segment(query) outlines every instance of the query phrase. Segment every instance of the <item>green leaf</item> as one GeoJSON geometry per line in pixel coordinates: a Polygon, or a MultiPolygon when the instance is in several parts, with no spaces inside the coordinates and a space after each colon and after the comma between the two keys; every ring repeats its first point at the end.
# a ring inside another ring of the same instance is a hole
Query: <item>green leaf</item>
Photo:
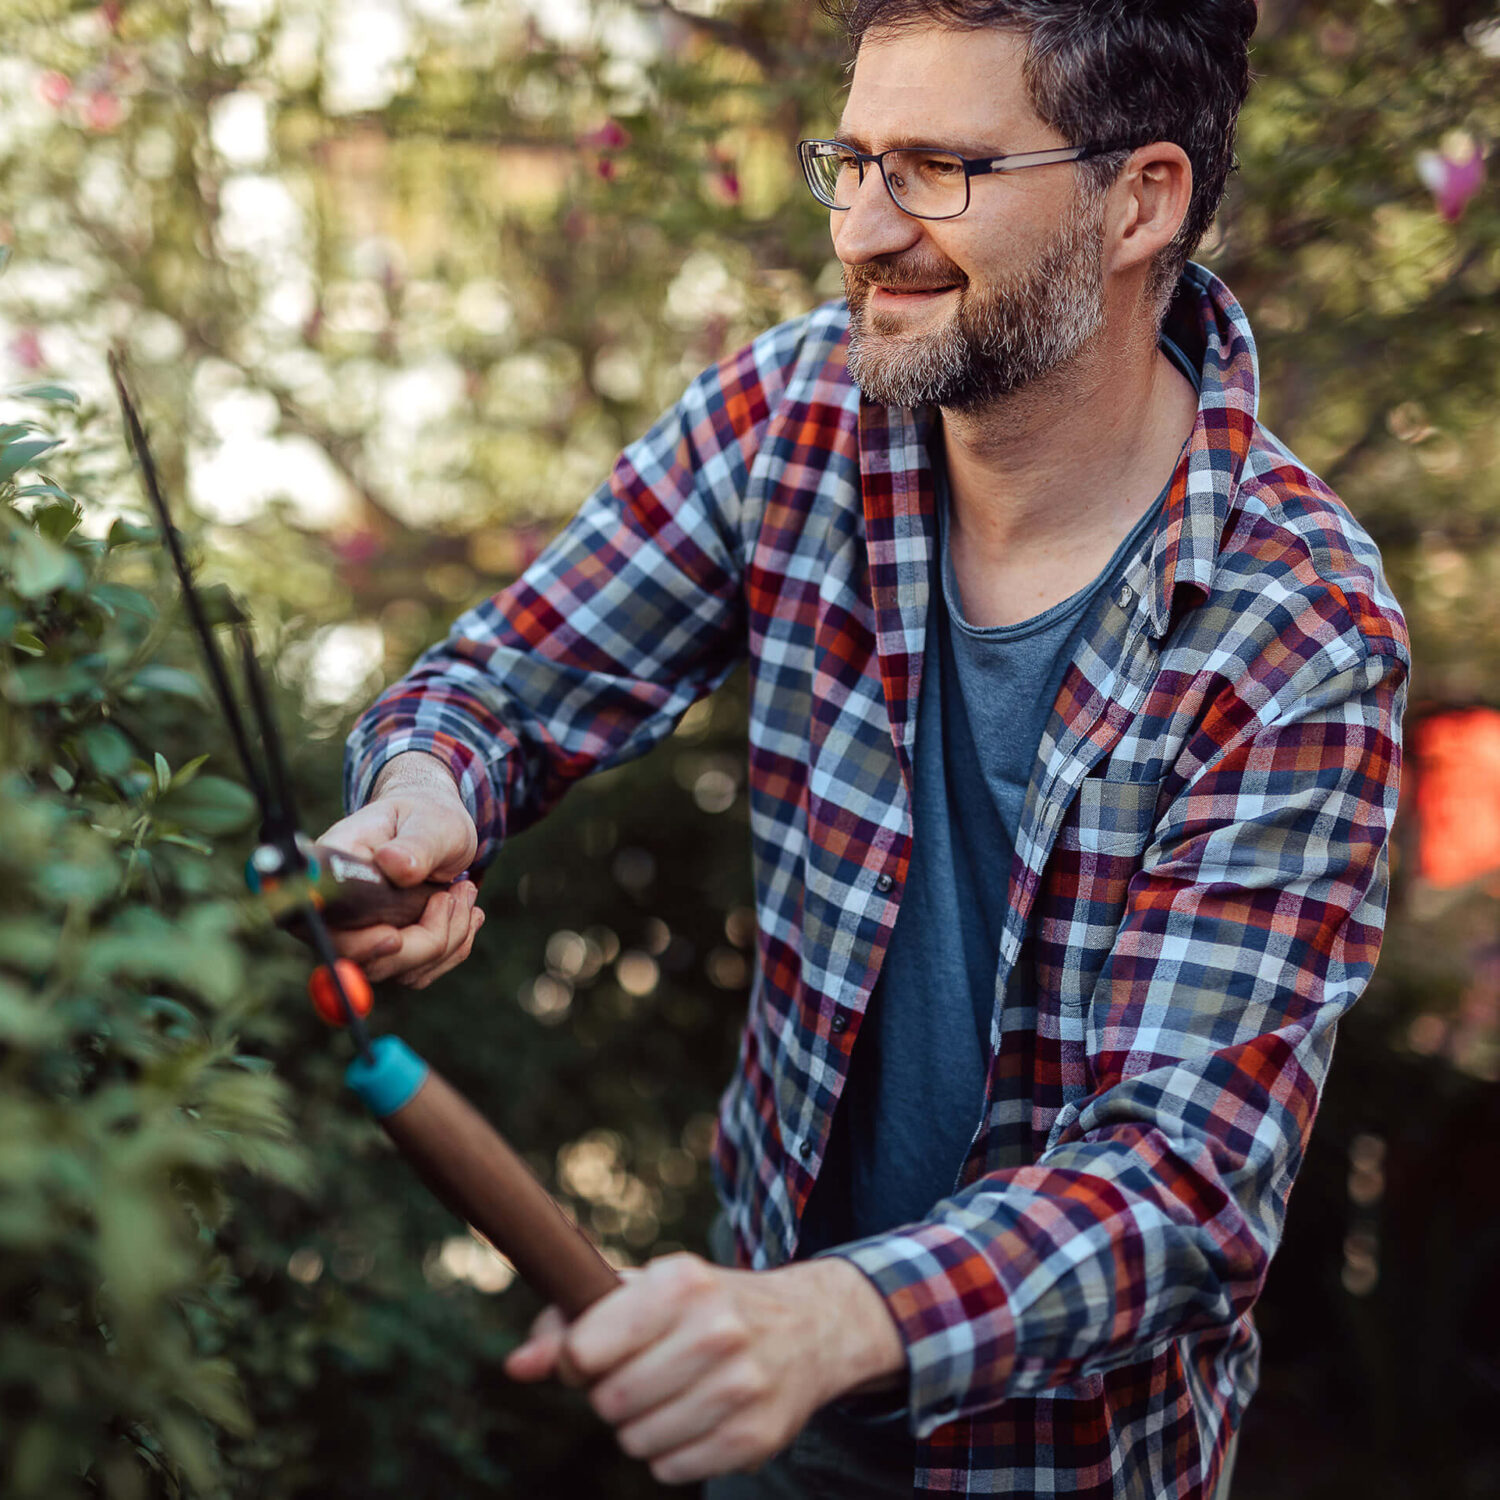
{"type": "Polygon", "coordinates": [[[159,814],[200,833],[215,835],[230,833],[245,828],[257,815],[258,807],[252,794],[240,784],[212,775],[202,775],[186,785],[173,785],[158,799],[157,810],[159,814]]]}
{"type": "Polygon", "coordinates": [[[19,532],[11,562],[11,575],[16,592],[24,598],[32,599],[55,591],[63,586],[76,587],[83,582],[82,568],[77,559],[62,547],[28,528],[19,532]]]}
{"type": "Polygon", "coordinates": [[[215,1468],[212,1446],[200,1419],[165,1414],[157,1419],[157,1426],[164,1445],[195,1491],[207,1491],[214,1488],[215,1468]]]}
{"type": "Polygon", "coordinates": [[[122,613],[135,615],[147,619],[154,619],[158,613],[155,604],[139,590],[117,583],[105,583],[95,586],[90,592],[91,598],[111,616],[122,613]]]}
{"type": "Polygon", "coordinates": [[[202,754],[186,762],[173,774],[172,785],[179,787],[185,786],[195,779],[203,767],[211,757],[207,754],[202,754]]]}
{"type": "Polygon", "coordinates": [[[205,618],[210,625],[237,624],[243,623],[247,617],[242,605],[226,584],[217,583],[201,587],[198,591],[205,618]]]}
{"type": "Polygon", "coordinates": [[[117,777],[127,770],[133,757],[133,749],[127,736],[115,725],[104,724],[88,727],[80,737],[80,744],[84,755],[99,775],[108,778],[117,777]]]}
{"type": "Polygon", "coordinates": [[[96,687],[96,675],[80,662],[57,664],[46,661],[23,663],[17,668],[7,686],[6,694],[12,701],[27,704],[68,702],[96,687]]]}
{"type": "Polygon", "coordinates": [[[10,1046],[38,1048],[56,1043],[65,1035],[65,1028],[56,1012],[45,1008],[32,994],[14,984],[0,979],[0,1043],[10,1046]]]}
{"type": "Polygon", "coordinates": [[[136,673],[130,686],[139,692],[157,692],[185,698],[201,703],[206,702],[204,693],[197,679],[183,670],[152,663],[136,673]]]}
{"type": "Polygon", "coordinates": [[[68,387],[53,383],[42,383],[22,387],[11,392],[16,398],[78,406],[79,400],[77,393],[68,387]]]}
{"type": "Polygon", "coordinates": [[[33,521],[39,531],[49,540],[61,544],[76,530],[82,519],[82,508],[75,500],[68,499],[39,508],[34,514],[33,521]]]}
{"type": "Polygon", "coordinates": [[[154,753],[154,762],[158,791],[164,793],[170,788],[172,781],[171,767],[165,757],[159,751],[154,753]]]}
{"type": "Polygon", "coordinates": [[[143,526],[117,518],[111,525],[108,535],[108,544],[110,548],[124,545],[153,543],[160,540],[157,528],[147,525],[143,526]]]}
{"type": "Polygon", "coordinates": [[[45,646],[41,639],[32,632],[23,627],[17,626],[12,635],[11,643],[14,648],[34,657],[45,655],[45,646]]]}
{"type": "Polygon", "coordinates": [[[186,848],[201,855],[208,856],[214,852],[213,845],[205,841],[188,835],[175,833],[169,833],[162,836],[158,842],[186,848]]]}
{"type": "Polygon", "coordinates": [[[61,791],[68,793],[72,791],[76,783],[72,773],[60,764],[53,764],[50,768],[51,778],[61,791]]]}
{"type": "Polygon", "coordinates": [[[12,441],[0,451],[0,482],[9,479],[22,470],[35,464],[38,459],[60,446],[60,440],[40,438],[26,438],[12,441]]]}

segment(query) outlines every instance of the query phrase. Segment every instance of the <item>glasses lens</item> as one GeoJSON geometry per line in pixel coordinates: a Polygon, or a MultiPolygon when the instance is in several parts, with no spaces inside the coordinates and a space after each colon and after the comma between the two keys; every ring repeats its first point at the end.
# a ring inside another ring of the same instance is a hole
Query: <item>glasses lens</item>
{"type": "Polygon", "coordinates": [[[859,160],[856,156],[833,143],[810,141],[802,143],[802,160],[806,177],[813,194],[828,207],[851,208],[860,182],[859,160]]]}
{"type": "Polygon", "coordinates": [[[957,154],[934,150],[915,149],[890,152],[885,158],[885,174],[891,193],[898,205],[913,215],[929,218],[949,217],[962,213],[967,204],[967,182],[963,158],[957,154]]]}

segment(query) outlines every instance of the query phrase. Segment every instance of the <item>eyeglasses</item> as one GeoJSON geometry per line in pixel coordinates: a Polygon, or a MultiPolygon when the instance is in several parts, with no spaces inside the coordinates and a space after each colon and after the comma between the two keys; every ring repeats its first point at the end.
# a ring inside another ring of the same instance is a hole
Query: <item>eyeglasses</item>
{"type": "Polygon", "coordinates": [[[1122,143],[1100,143],[975,159],[951,151],[925,147],[897,148],[871,154],[833,140],[807,139],[799,142],[799,155],[807,184],[817,200],[833,210],[848,211],[864,179],[867,164],[877,164],[892,200],[902,212],[923,220],[955,219],[969,207],[971,177],[989,173],[1005,173],[1056,163],[1072,162],[1133,149],[1122,143]]]}

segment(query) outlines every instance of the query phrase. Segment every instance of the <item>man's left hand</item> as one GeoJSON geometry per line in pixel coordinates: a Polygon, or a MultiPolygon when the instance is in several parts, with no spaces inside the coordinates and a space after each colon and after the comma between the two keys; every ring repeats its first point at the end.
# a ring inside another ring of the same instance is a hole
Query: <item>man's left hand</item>
{"type": "Polygon", "coordinates": [[[555,1374],[569,1383],[587,1386],[594,1410],[615,1428],[623,1452],[646,1461],[659,1482],[682,1483],[756,1467],[788,1445],[819,1407],[855,1390],[891,1385],[906,1365],[902,1341],[879,1293],[854,1265],[836,1258],[814,1260],[763,1273],[721,1269],[693,1255],[675,1254],[654,1261],[569,1325],[550,1307],[505,1364],[510,1378],[533,1382],[555,1374]]]}

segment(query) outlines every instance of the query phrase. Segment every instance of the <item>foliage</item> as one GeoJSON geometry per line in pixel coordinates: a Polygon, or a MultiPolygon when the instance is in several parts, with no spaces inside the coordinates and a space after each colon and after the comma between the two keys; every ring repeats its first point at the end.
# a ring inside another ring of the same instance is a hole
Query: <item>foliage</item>
{"type": "MultiPolygon", "coordinates": [[[[4,1109],[32,1111],[0,1136],[0,1237],[21,1219],[69,1238],[4,1245],[6,1454],[39,1493],[63,1470],[125,1494],[141,1461],[150,1492],[191,1489],[277,1497],[555,1491],[564,1472],[616,1497],[655,1492],[571,1396],[509,1388],[498,1365],[533,1308],[392,1157],[339,1091],[342,1051],[292,999],[301,961],[285,942],[239,924],[233,849],[197,800],[233,776],[143,534],[109,522],[133,504],[117,440],[86,413],[105,394],[102,345],[122,337],[134,356],[169,490],[202,516],[205,571],[248,599],[275,683],[310,830],[336,817],[338,740],[352,713],[469,601],[512,576],[696,370],[763,328],[839,291],[823,219],[799,183],[790,143],[837,120],[841,51],[809,6],[788,0],[508,0],[278,0],[21,0],[0,65],[0,161],[16,265],[0,289],[0,336],[17,379],[77,385],[86,411],[50,401],[49,432],[10,432],[5,452],[54,464],[32,445],[65,430],[80,484],[17,497],[6,536],[5,798],[7,914],[0,928],[4,1109]],[[183,1115],[169,1135],[203,1162],[143,1161],[128,1220],[167,1245],[131,1324],[108,1301],[141,1281],[104,1264],[103,1163],[135,1137],[91,1112],[151,1079],[167,1112],[220,1080],[260,1093],[266,1116],[224,1130],[183,1115]],[[230,1400],[179,1400],[189,1359],[237,1368],[244,1424],[230,1400]],[[50,1216],[11,1216],[13,1160],[61,1178],[23,1198],[50,1216]],[[81,529],[65,494],[89,499],[81,529]]],[[[1341,492],[1377,537],[1414,629],[1419,700],[1494,700],[1500,643],[1496,598],[1499,224],[1493,181],[1448,219],[1418,175],[1418,153],[1500,139],[1491,0],[1265,0],[1235,183],[1206,258],[1244,300],[1259,335],[1269,424],[1341,492]]],[[[382,995],[377,1010],[477,1100],[620,1259],[703,1242],[707,1125],[747,992],[742,707],[734,684],[646,762],[588,784],[503,854],[484,888],[490,918],[472,962],[424,996],[382,995]]],[[[1472,1184],[1491,1175],[1498,1002],[1473,954],[1495,935],[1494,894],[1482,888],[1439,899],[1416,881],[1406,833],[1386,961],[1350,1022],[1263,1309],[1266,1374],[1242,1447],[1237,1497],[1484,1492],[1500,1453],[1477,1406],[1493,1388],[1493,1251],[1472,1184]]]]}
{"type": "MultiPolygon", "coordinates": [[[[136,1496],[148,1487],[214,1489],[219,1469],[211,1429],[246,1434],[251,1423],[224,1343],[234,1322],[223,1240],[238,1184],[249,1176],[291,1190],[309,1185],[309,1160],[293,1140],[286,1087],[244,1043],[273,978],[209,854],[211,838],[243,828],[253,805],[242,787],[168,753],[184,738],[184,702],[199,710],[199,688],[177,663],[172,630],[142,550],[152,533],[119,523],[101,540],[81,533],[81,508],[53,474],[37,472],[57,443],[24,420],[0,427],[0,630],[5,774],[0,779],[0,879],[5,915],[0,924],[0,1326],[0,1402],[7,1414],[4,1492],[51,1499],[80,1491],[84,1474],[111,1495],[136,1496]]],[[[69,393],[42,387],[30,398],[66,404],[69,393]]]]}

